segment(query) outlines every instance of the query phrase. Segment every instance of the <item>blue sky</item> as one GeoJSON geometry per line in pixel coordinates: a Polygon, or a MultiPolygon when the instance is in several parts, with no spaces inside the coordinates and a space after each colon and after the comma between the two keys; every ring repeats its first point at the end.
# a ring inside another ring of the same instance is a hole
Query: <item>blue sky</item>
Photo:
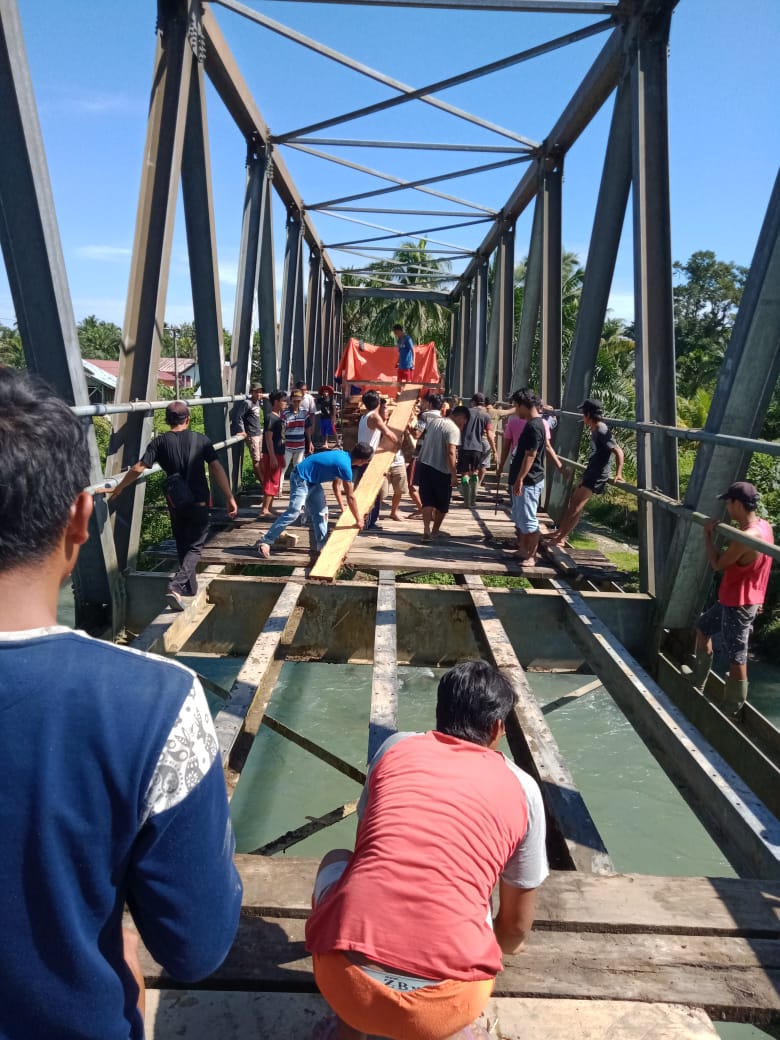
{"type": "MultiPolygon", "coordinates": [[[[55,5],[49,0],[18,0],[47,156],[76,319],[91,315],[123,324],[154,52],[155,2],[148,0],[125,4],[80,0],[55,5]]],[[[713,249],[720,259],[749,265],[780,159],[779,73],[780,3],[776,0],[680,0],[672,22],[669,75],[673,257],[685,261],[695,249],[713,249]]],[[[244,0],[252,8],[415,87],[506,56],[594,22],[598,17],[358,7],[244,0]]],[[[392,91],[283,39],[215,4],[213,10],[270,129],[278,134],[392,95],[392,91]]],[[[607,37],[603,34],[440,95],[449,102],[537,141],[546,135],[607,37]]],[[[231,328],[245,170],[243,140],[209,88],[209,121],[224,325],[231,328]]],[[[386,112],[320,132],[327,137],[502,144],[512,143],[416,101],[386,112]]],[[[566,157],[564,190],[564,246],[585,260],[611,109],[610,100],[566,157]]],[[[454,153],[335,147],[325,149],[361,164],[407,178],[427,176],[500,157],[454,153]]],[[[305,202],[312,203],[379,185],[363,175],[284,147],[283,156],[305,202]]],[[[499,209],[527,168],[522,165],[433,185],[442,191],[499,209]]],[[[178,212],[166,314],[172,323],[190,320],[192,312],[183,218],[178,212]]],[[[611,296],[613,314],[632,317],[633,276],[629,210],[611,296]]],[[[312,217],[324,243],[362,237],[371,231],[317,212],[312,217]]],[[[378,206],[458,208],[405,190],[376,200],[378,206]]],[[[356,218],[394,228],[448,223],[444,220],[353,213],[356,218]]],[[[473,249],[485,235],[486,224],[432,235],[473,249]]],[[[0,272],[0,323],[13,324],[14,311],[3,268],[0,272]]],[[[530,231],[530,209],[518,220],[516,259],[526,254],[530,231]]],[[[282,209],[276,204],[276,262],[280,274],[283,256],[282,209]]],[[[359,258],[334,253],[337,266],[363,263],[359,258]]]]}

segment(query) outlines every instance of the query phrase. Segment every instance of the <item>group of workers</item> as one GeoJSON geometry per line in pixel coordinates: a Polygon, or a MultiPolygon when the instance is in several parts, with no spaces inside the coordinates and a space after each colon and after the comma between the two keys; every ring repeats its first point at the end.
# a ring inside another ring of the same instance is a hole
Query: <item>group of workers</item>
{"type": "MultiPolygon", "coordinates": [[[[7,1037],[143,1038],[145,998],[138,936],[171,977],[187,983],[211,974],[225,958],[235,937],[242,895],[217,737],[201,685],[194,673],[177,663],[89,637],[57,624],[58,594],[88,538],[94,499],[86,490],[90,469],[85,429],[69,408],[30,376],[0,369],[0,748],[7,778],[0,791],[4,838],[0,852],[0,924],[7,939],[0,949],[0,1035],[7,1037]],[[46,482],[39,480],[39,459],[48,458],[46,482]],[[127,906],[138,931],[122,927],[127,906]]],[[[544,807],[536,781],[501,754],[499,745],[516,699],[512,685],[500,671],[479,661],[456,665],[439,682],[434,731],[393,734],[381,745],[370,764],[359,806],[355,848],[328,852],[317,872],[306,936],[317,984],[334,1014],[315,1026],[316,1040],[364,1040],[369,1034],[403,1040],[463,1040],[489,1036],[478,1023],[505,954],[519,952],[532,926],[536,891],[547,874],[544,807]]],[[[714,545],[715,519],[704,530],[710,565],[724,574],[718,605],[699,620],[694,668],[699,682],[711,666],[711,636],[720,628],[732,665],[726,685],[729,707],[745,701],[747,634],[764,593],[771,560],[748,545],[733,543],[721,553],[714,545]]],[[[165,413],[171,431],[157,438],[112,494],[117,495],[155,461],[190,485],[193,529],[209,511],[204,462],[234,515],[236,503],[208,439],[190,430],[187,408],[174,401],[165,413]]],[[[546,438],[537,395],[520,389],[513,398],[518,418],[525,419],[510,468],[515,520],[531,515],[546,438]]],[[[327,451],[304,458],[291,473],[291,508],[305,495],[316,514],[312,490],[338,474],[353,508],[353,473],[375,450],[361,441],[353,452],[327,451]]],[[[610,455],[623,462],[594,401],[582,404],[596,459],[569,503],[568,523],[576,522],[583,497],[602,491],[610,455]]],[[[757,515],[758,491],[744,480],[723,492],[728,516],[744,531],[771,543],[771,527],[757,515]]],[[[427,415],[424,446],[436,425],[452,421],[460,435],[470,419],[468,408],[457,406],[451,418],[427,415]]],[[[169,592],[192,590],[196,571],[185,561],[169,592]]],[[[421,454],[420,468],[431,467],[432,454],[421,454]]],[[[440,509],[427,517],[433,533],[440,509]]]]}

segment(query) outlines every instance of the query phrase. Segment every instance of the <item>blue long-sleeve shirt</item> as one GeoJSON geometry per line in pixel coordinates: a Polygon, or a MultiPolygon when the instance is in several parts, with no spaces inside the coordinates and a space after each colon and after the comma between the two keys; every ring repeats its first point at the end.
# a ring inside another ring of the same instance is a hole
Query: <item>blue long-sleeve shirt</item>
{"type": "Polygon", "coordinates": [[[136,1006],[137,988],[123,961],[121,926],[125,901],[149,951],[174,978],[189,982],[213,972],[227,955],[237,927],[243,889],[232,861],[234,843],[216,737],[203,692],[194,674],[176,663],[103,642],[58,626],[32,632],[0,633],[0,759],[2,763],[0,861],[0,1039],[27,1040],[32,1037],[135,1040],[145,1034],[136,1006]]]}

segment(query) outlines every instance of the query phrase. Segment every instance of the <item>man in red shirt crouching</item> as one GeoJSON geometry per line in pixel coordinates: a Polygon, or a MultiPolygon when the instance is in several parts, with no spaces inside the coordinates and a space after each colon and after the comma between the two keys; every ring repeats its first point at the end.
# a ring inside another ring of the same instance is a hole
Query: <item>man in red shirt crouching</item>
{"type": "Polygon", "coordinates": [[[397,733],[385,740],[372,760],[358,808],[359,821],[354,852],[335,849],[322,859],[315,883],[312,914],[306,926],[306,943],[313,956],[316,984],[338,1017],[315,1033],[320,1040],[364,1040],[368,1033],[396,1040],[439,1040],[487,1036],[474,1022],[486,1007],[504,953],[518,953],[534,921],[535,891],[547,875],[544,808],[537,783],[497,750],[515,695],[510,683],[495,669],[483,662],[465,662],[450,670],[439,682],[435,730],[423,734],[397,733]],[[499,882],[499,913],[492,919],[491,895],[499,882]]]}

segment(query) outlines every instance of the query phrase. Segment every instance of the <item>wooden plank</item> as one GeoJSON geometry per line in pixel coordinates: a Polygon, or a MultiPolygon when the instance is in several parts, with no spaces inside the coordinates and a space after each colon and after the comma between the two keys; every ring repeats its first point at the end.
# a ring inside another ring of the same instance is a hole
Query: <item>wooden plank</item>
{"type": "MultiPolygon", "coordinates": [[[[504,971],[497,976],[495,996],[657,1002],[699,1007],[718,1020],[751,1022],[764,1027],[780,1018],[780,943],[771,940],[671,935],[533,931],[527,941],[525,953],[504,958],[504,971]]],[[[236,940],[222,967],[198,985],[200,989],[287,990],[314,992],[310,958],[304,949],[304,920],[242,915],[236,940]]],[[[155,988],[173,985],[142,947],[141,964],[147,986],[155,988]]]]}
{"type": "MultiPolygon", "coordinates": [[[[317,562],[310,572],[310,578],[333,581],[359,532],[349,509],[345,509],[329,536],[317,562]]],[[[396,448],[380,447],[366,468],[355,493],[361,514],[367,513],[380,491],[384,478],[390,467],[396,448]]],[[[388,423],[389,428],[399,436],[399,443],[410,420],[419,395],[420,386],[411,385],[400,392],[388,423]]]]}
{"type": "MultiPolygon", "coordinates": [[[[704,1010],[668,1004],[648,1004],[624,1001],[588,1001],[523,998],[494,998],[488,1004],[482,1022],[489,1024],[491,1035],[506,1040],[645,1040],[716,1040],[718,1035],[704,1010]]],[[[312,1035],[312,1025],[329,1016],[329,1008],[318,994],[282,992],[251,993],[151,990],[147,993],[145,1024],[149,1040],[167,1040],[174,1036],[187,1040],[226,1040],[227,1035],[237,1038],[272,1037],[304,1039],[312,1035]]]]}
{"type": "Polygon", "coordinates": [[[376,612],[374,654],[367,760],[370,764],[380,745],[397,730],[398,685],[396,623],[396,600],[395,577],[393,571],[381,570],[379,576],[376,612]]]}
{"type": "Polygon", "coordinates": [[[271,694],[270,690],[261,693],[262,683],[269,669],[288,623],[301,595],[303,574],[299,573],[294,581],[289,581],[284,587],[262,631],[255,642],[230,690],[228,699],[215,718],[215,724],[222,763],[226,767],[239,736],[246,727],[247,716],[251,708],[254,714],[252,738],[257,733],[271,694]]]}
{"type": "Polygon", "coordinates": [[[144,652],[172,655],[179,652],[213,607],[208,598],[208,589],[212,578],[223,571],[223,567],[208,567],[205,578],[200,575],[198,591],[181,612],[175,612],[165,608],[131,643],[132,648],[144,652]]]}
{"type": "Polygon", "coordinates": [[[515,688],[517,703],[512,715],[515,725],[508,720],[507,735],[513,754],[523,768],[528,768],[525,753],[519,758],[515,753],[518,739],[522,739],[532,759],[532,773],[539,782],[548,814],[563,839],[572,865],[578,870],[600,873],[613,872],[612,864],[603,841],[529,685],[523,669],[496,612],[489,594],[479,577],[467,575],[465,579],[485,640],[495,665],[515,688]]]}
{"type": "Polygon", "coordinates": [[[651,677],[644,671],[587,605],[579,594],[557,582],[558,589],[567,608],[565,622],[571,635],[618,704],[632,722],[666,772],[674,779],[681,792],[738,871],[746,876],[780,879],[780,823],[762,801],[758,798],[689,721],[651,677]]]}
{"type": "MultiPolygon", "coordinates": [[[[549,930],[716,935],[749,938],[780,938],[780,882],[730,878],[660,877],[632,874],[597,875],[579,871],[553,871],[537,893],[535,928],[549,930]]],[[[310,913],[310,899],[319,860],[312,858],[266,858],[239,854],[234,858],[244,884],[244,906],[248,913],[305,917],[310,913]]]]}

